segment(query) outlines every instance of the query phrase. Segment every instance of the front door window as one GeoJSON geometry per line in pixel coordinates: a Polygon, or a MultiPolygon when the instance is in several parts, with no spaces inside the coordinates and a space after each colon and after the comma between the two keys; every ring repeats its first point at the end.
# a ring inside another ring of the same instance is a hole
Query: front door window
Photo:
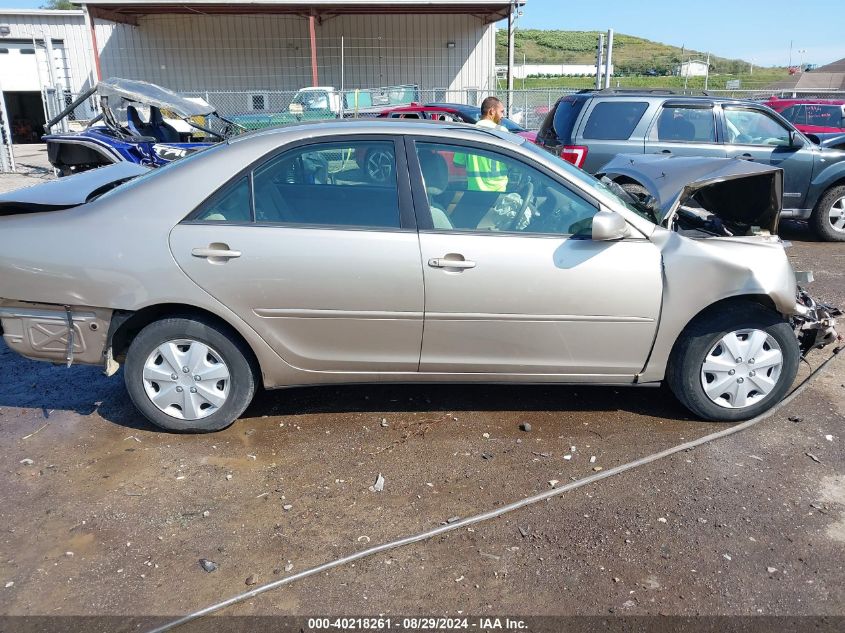
{"type": "Polygon", "coordinates": [[[727,143],[769,146],[788,146],[790,142],[789,130],[777,121],[761,111],[739,108],[731,108],[724,111],[727,130],[727,143]]]}
{"type": "Polygon", "coordinates": [[[540,171],[515,158],[486,150],[448,144],[417,142],[416,146],[434,229],[474,232],[517,232],[525,234],[589,235],[593,218],[598,209],[595,205],[540,171]]]}

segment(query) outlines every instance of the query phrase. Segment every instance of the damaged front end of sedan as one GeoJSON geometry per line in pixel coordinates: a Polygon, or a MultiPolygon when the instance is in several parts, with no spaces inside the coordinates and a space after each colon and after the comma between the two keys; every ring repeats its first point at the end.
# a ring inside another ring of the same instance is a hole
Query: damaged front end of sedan
{"type": "MultiPolygon", "coordinates": [[[[820,349],[828,345],[841,340],[842,336],[836,331],[836,318],[842,315],[842,309],[814,300],[802,287],[798,286],[796,306],[796,314],[791,317],[791,324],[799,341],[802,357],[814,349],[820,349]]],[[[812,273],[804,273],[807,282],[812,281],[812,273]]]]}
{"type": "MultiPolygon", "coordinates": [[[[783,203],[783,169],[737,159],[694,157],[669,157],[661,155],[619,155],[604,166],[597,175],[617,193],[649,212],[657,224],[690,238],[776,239],[783,203]]],[[[802,358],[814,349],[820,349],[843,339],[836,329],[836,318],[842,315],[842,309],[814,299],[801,285],[814,281],[812,272],[796,272],[797,289],[795,305],[788,319],[797,337],[802,358]]]]}

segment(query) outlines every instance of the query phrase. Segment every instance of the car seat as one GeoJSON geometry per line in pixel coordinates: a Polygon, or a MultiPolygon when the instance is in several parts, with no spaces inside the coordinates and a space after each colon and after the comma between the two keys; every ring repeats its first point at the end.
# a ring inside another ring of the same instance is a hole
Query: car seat
{"type": "Polygon", "coordinates": [[[449,180],[448,168],[445,159],[439,154],[435,152],[421,152],[419,157],[434,228],[446,230],[454,228],[446,212],[434,198],[443,193],[448,186],[449,180]]]}
{"type": "Polygon", "coordinates": [[[142,120],[134,105],[127,105],[127,126],[134,135],[152,137],[160,142],[169,143],[178,143],[180,140],[178,132],[170,126],[165,123],[160,110],[154,106],[150,106],[150,120],[147,124],[142,120]]]}

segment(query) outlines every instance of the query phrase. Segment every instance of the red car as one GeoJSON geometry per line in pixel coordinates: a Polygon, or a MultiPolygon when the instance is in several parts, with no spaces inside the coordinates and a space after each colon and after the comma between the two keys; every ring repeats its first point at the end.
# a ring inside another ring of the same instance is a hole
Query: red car
{"type": "Polygon", "coordinates": [[[782,99],[773,97],[765,104],[779,113],[793,124],[799,130],[806,133],[845,133],[845,100],[815,99],[782,99]]]}
{"type": "MultiPolygon", "coordinates": [[[[476,124],[482,115],[479,107],[462,104],[441,103],[419,104],[415,103],[407,106],[401,106],[384,110],[377,116],[384,118],[423,119],[470,123],[476,124]]],[[[522,136],[532,142],[536,140],[536,131],[528,131],[506,117],[501,123],[509,132],[522,136]]]]}

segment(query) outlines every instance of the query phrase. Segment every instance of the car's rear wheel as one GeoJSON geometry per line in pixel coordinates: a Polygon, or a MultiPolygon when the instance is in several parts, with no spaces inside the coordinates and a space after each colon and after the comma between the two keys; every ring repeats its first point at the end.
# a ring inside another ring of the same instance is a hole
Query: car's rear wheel
{"type": "Polygon", "coordinates": [[[256,376],[243,343],[229,332],[210,321],[192,317],[173,317],[154,322],[144,328],[133,340],[127,353],[125,367],[125,383],[133,403],[155,425],[170,430],[184,432],[210,432],[226,428],[240,416],[252,400],[256,386],[256,376]]]}
{"type": "Polygon", "coordinates": [[[759,415],[782,400],[795,379],[800,358],[798,343],[791,327],[776,313],[752,302],[736,302],[707,313],[695,319],[682,333],[673,351],[667,372],[667,382],[678,400],[699,417],[715,421],[738,421],[759,415]]]}
{"type": "Polygon", "coordinates": [[[845,186],[833,187],[823,194],[816,206],[810,219],[809,224],[818,237],[825,241],[845,241],[845,186]]]}

